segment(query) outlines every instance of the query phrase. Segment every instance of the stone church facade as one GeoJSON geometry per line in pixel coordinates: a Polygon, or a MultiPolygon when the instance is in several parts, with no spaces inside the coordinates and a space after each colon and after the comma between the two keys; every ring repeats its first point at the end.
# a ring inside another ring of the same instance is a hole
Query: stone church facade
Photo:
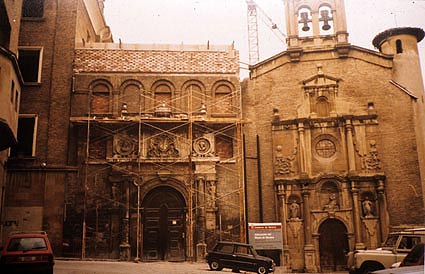
{"type": "Polygon", "coordinates": [[[250,208],[247,218],[249,222],[283,222],[283,244],[280,263],[289,271],[305,271],[310,272],[342,270],[345,264],[345,252],[356,249],[375,248],[381,244],[390,230],[423,225],[425,216],[423,195],[425,178],[424,143],[424,92],[418,57],[417,43],[423,39],[424,31],[416,28],[391,29],[377,35],[373,42],[378,52],[351,45],[348,40],[345,15],[344,0],[325,1],[289,0],[285,2],[288,50],[251,67],[250,78],[243,83],[244,134],[246,142],[247,205],[259,204],[258,208],[250,208]]]}
{"type": "Polygon", "coordinates": [[[203,259],[207,248],[211,248],[218,239],[240,241],[244,236],[244,221],[240,94],[238,53],[232,46],[196,45],[161,45],[153,46],[97,43],[82,45],[76,49],[71,104],[71,141],[70,160],[79,170],[78,175],[70,181],[65,194],[66,212],[64,227],[64,238],[72,247],[83,250],[64,250],[70,254],[83,252],[83,256],[107,258],[178,261],[182,260],[203,259]]]}

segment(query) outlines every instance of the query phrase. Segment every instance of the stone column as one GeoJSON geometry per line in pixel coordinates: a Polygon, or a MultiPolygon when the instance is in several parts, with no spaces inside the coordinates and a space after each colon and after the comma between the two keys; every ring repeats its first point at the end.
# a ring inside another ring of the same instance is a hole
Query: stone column
{"type": "Polygon", "coordinates": [[[282,233],[283,247],[281,257],[281,266],[283,267],[283,271],[286,272],[290,272],[290,264],[289,247],[288,243],[287,224],[288,214],[287,216],[286,194],[285,185],[279,183],[278,188],[278,195],[280,203],[281,220],[282,224],[282,233]]]}
{"type": "Polygon", "coordinates": [[[348,163],[349,169],[349,173],[351,173],[355,172],[356,168],[355,161],[355,154],[353,138],[353,127],[350,119],[346,119],[346,126],[345,124],[346,130],[346,135],[347,149],[348,163]]]}
{"type": "Polygon", "coordinates": [[[384,180],[379,178],[378,183],[377,189],[378,197],[378,204],[379,216],[381,232],[381,241],[383,241],[387,236],[389,232],[388,229],[389,225],[388,216],[387,206],[385,192],[384,180]]]}
{"type": "Polygon", "coordinates": [[[206,231],[214,231],[216,228],[216,214],[217,210],[216,201],[216,191],[217,181],[215,180],[208,180],[206,183],[206,189],[207,187],[206,196],[206,222],[205,227],[206,225],[206,231]]]}
{"type": "Polygon", "coordinates": [[[205,209],[206,205],[205,200],[206,193],[205,192],[205,177],[197,177],[197,202],[196,206],[197,208],[197,231],[198,239],[196,247],[197,251],[197,261],[201,261],[205,256],[206,252],[205,233],[205,209]]]}
{"type": "Polygon", "coordinates": [[[302,192],[304,207],[304,235],[305,239],[304,252],[304,256],[305,268],[306,272],[317,272],[317,268],[315,262],[315,251],[314,246],[312,242],[311,219],[310,212],[310,203],[309,199],[310,195],[310,191],[304,186],[302,192]]]}
{"type": "Polygon", "coordinates": [[[362,236],[361,229],[361,220],[360,218],[361,214],[361,210],[359,200],[359,190],[356,184],[356,182],[352,181],[351,183],[351,187],[353,206],[354,210],[353,215],[354,219],[355,241],[355,249],[364,249],[365,247],[362,236]]]}
{"type": "Polygon", "coordinates": [[[125,261],[130,261],[131,254],[130,253],[130,249],[131,247],[129,243],[129,220],[130,212],[129,214],[130,206],[130,199],[129,186],[129,182],[124,182],[125,194],[125,200],[123,201],[125,205],[123,209],[123,218],[121,222],[122,224],[122,238],[120,246],[120,260],[125,261]]]}
{"type": "Polygon", "coordinates": [[[305,137],[304,132],[305,134],[304,125],[301,121],[299,124],[298,122],[298,129],[299,135],[300,149],[299,153],[300,157],[300,168],[301,174],[306,174],[307,165],[306,164],[306,155],[305,141],[305,137]]]}

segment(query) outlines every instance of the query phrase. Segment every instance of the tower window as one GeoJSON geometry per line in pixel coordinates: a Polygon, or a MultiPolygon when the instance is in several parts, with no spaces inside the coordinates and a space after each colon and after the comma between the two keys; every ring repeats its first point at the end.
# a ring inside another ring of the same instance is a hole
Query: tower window
{"type": "Polygon", "coordinates": [[[331,8],[328,6],[321,6],[319,9],[319,20],[320,34],[323,35],[332,34],[333,32],[333,17],[331,8]]]}
{"type": "Polygon", "coordinates": [[[22,12],[22,17],[25,18],[41,18],[43,17],[44,9],[44,1],[42,0],[25,0],[23,1],[22,12]]]}
{"type": "Polygon", "coordinates": [[[303,7],[305,8],[301,8],[298,12],[298,28],[299,36],[302,37],[311,36],[313,35],[312,24],[312,18],[311,11],[309,8],[303,7]]]}
{"type": "Polygon", "coordinates": [[[396,50],[397,54],[403,53],[403,49],[402,42],[399,38],[397,41],[396,39],[396,50]]]}

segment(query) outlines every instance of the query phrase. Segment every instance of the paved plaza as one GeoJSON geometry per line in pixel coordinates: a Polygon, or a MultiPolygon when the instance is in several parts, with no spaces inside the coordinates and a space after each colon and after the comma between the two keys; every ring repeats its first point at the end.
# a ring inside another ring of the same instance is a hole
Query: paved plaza
{"type": "MultiPolygon", "coordinates": [[[[56,260],[54,272],[56,274],[117,274],[121,273],[126,274],[153,274],[151,273],[160,274],[202,274],[225,273],[232,273],[231,269],[224,269],[220,272],[216,272],[210,271],[207,263],[177,262],[144,262],[140,263],[107,261],[90,261],[68,260],[56,260]]],[[[285,273],[281,267],[277,267],[275,274],[281,274],[285,273]]],[[[347,272],[338,272],[341,274],[347,274],[347,272]]],[[[242,271],[239,273],[252,273],[248,272],[242,271]]]]}

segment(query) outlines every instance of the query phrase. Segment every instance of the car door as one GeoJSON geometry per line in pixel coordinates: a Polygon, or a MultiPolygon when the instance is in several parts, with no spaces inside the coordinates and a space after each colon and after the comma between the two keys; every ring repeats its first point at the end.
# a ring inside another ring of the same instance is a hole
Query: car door
{"type": "Polygon", "coordinates": [[[226,267],[231,268],[233,267],[235,263],[234,246],[233,244],[222,243],[217,247],[216,252],[217,253],[216,256],[220,258],[219,259],[222,265],[222,267],[226,267]]]}
{"type": "Polygon", "coordinates": [[[240,245],[236,245],[235,248],[235,261],[237,265],[237,268],[241,270],[248,270],[246,271],[256,270],[256,262],[255,257],[250,246],[240,245]]]}

